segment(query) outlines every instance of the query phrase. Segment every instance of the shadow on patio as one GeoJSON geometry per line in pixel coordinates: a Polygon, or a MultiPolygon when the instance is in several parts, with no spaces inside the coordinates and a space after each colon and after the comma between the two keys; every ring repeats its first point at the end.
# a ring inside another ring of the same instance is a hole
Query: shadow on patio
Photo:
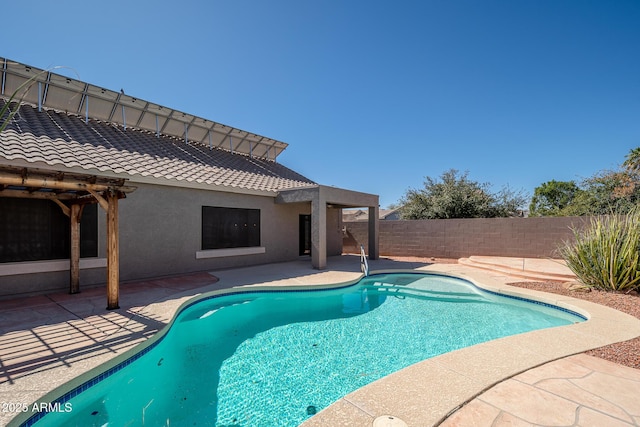
{"type": "Polygon", "coordinates": [[[193,291],[216,282],[216,278],[205,272],[186,275],[126,283],[121,286],[121,308],[107,312],[105,291],[102,287],[85,289],[79,294],[72,295],[63,293],[26,297],[0,301],[0,384],[13,384],[19,378],[59,367],[69,367],[73,364],[104,356],[109,358],[147,339],[167,324],[171,318],[149,312],[144,309],[150,304],[161,303],[173,298],[176,294],[193,291]]]}

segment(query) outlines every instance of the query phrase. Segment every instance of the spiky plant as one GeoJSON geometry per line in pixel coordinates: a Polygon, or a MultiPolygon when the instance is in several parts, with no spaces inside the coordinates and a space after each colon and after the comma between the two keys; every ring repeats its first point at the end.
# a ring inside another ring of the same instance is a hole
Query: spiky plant
{"type": "Polygon", "coordinates": [[[573,228],[575,242],[565,242],[560,248],[560,252],[569,267],[583,284],[589,287],[609,291],[629,292],[640,289],[640,208],[635,208],[627,215],[613,215],[593,217],[586,228],[573,228]]]}

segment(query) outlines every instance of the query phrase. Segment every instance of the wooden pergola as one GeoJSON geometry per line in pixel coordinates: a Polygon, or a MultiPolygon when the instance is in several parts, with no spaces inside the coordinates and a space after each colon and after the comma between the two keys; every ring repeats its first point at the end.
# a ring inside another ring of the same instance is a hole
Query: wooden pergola
{"type": "Polygon", "coordinates": [[[80,293],[80,222],[84,205],[97,203],[106,212],[107,258],[107,310],[119,309],[119,243],[118,220],[118,200],[126,197],[126,194],[134,191],[135,187],[125,186],[125,179],[106,178],[93,175],[50,171],[39,169],[8,166],[0,166],[0,197],[47,199],[57,204],[70,221],[70,282],[69,293],[80,293]]]}

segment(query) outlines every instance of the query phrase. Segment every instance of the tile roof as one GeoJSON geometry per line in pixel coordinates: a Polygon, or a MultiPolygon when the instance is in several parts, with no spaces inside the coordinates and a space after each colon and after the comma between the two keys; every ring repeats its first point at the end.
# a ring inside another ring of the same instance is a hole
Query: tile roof
{"type": "MultiPolygon", "coordinates": [[[[342,214],[343,221],[367,221],[369,216],[368,210],[356,209],[343,209],[342,214]]],[[[400,208],[393,209],[379,209],[379,219],[382,220],[395,219],[399,219],[399,213],[400,208]]]]}
{"type": "MultiPolygon", "coordinates": [[[[32,105],[22,104],[19,112],[0,136],[0,159],[25,161],[30,163],[43,162],[52,167],[80,168],[87,170],[97,170],[107,176],[113,174],[130,176],[135,182],[135,176],[172,180],[181,182],[220,186],[246,190],[274,192],[284,189],[313,186],[314,182],[278,163],[231,152],[161,135],[157,137],[155,133],[119,126],[91,119],[86,124],[84,118],[75,115],[44,109],[40,112],[32,105]]],[[[0,99],[0,108],[5,102],[0,99]]]]}

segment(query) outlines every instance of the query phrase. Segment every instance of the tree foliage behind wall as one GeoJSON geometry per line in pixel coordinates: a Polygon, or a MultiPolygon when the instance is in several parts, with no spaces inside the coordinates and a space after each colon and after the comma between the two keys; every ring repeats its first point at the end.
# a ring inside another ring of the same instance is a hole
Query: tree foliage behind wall
{"type": "Polygon", "coordinates": [[[590,177],[583,180],[579,185],[573,182],[551,181],[544,183],[536,188],[529,208],[531,216],[573,216],[617,214],[626,214],[640,204],[640,148],[635,148],[630,151],[621,167],[617,170],[607,170],[599,172],[590,177]]]}
{"type": "Polygon", "coordinates": [[[551,180],[535,188],[534,193],[529,208],[529,214],[532,216],[562,216],[563,210],[575,200],[581,190],[574,181],[559,181],[551,180]]]}
{"type": "Polygon", "coordinates": [[[458,218],[483,218],[517,216],[526,199],[521,193],[505,188],[496,193],[491,193],[489,183],[479,183],[470,179],[467,172],[461,173],[453,168],[443,173],[439,179],[426,176],[423,189],[408,189],[401,201],[401,215],[403,219],[435,219],[458,218]]]}

